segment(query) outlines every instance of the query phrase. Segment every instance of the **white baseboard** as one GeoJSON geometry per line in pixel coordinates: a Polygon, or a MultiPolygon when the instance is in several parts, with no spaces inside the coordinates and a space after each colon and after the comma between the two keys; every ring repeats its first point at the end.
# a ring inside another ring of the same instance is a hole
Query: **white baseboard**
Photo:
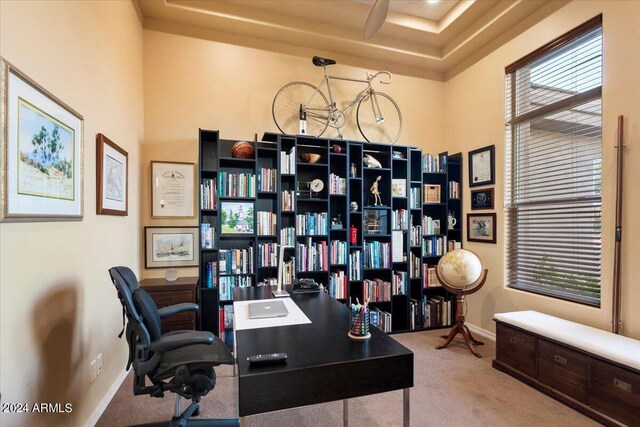
{"type": "Polygon", "coordinates": [[[91,427],[95,426],[116,393],[126,378],[129,373],[125,368],[120,375],[116,379],[107,393],[94,410],[88,420],[85,424],[85,427],[91,427]]]}
{"type": "Polygon", "coordinates": [[[471,332],[484,337],[494,342],[496,341],[496,338],[495,333],[489,331],[469,323],[465,323],[465,324],[469,329],[471,332]]]}

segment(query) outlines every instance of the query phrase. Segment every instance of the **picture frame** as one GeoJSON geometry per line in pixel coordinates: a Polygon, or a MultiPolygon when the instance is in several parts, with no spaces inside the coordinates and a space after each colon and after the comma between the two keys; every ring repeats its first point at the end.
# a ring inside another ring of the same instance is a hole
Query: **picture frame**
{"type": "Polygon", "coordinates": [[[199,265],[198,258],[199,227],[146,226],[144,229],[145,253],[145,268],[149,269],[156,268],[170,268],[191,267],[199,265]]]}
{"type": "Polygon", "coordinates": [[[407,187],[407,180],[403,178],[401,179],[392,179],[392,196],[395,197],[406,197],[407,187]]]}
{"type": "Polygon", "coordinates": [[[239,234],[241,235],[254,234],[255,226],[255,221],[254,202],[240,202],[222,201],[220,204],[221,234],[229,235],[230,234],[239,234]]]}
{"type": "Polygon", "coordinates": [[[496,213],[487,213],[485,214],[467,214],[467,241],[471,242],[490,243],[496,243],[496,213]]]}
{"type": "Polygon", "coordinates": [[[151,218],[191,218],[195,216],[195,167],[194,163],[181,162],[151,161],[152,211],[151,218]]]}
{"type": "Polygon", "coordinates": [[[2,99],[0,126],[1,143],[0,156],[2,171],[0,178],[0,221],[9,222],[60,221],[81,221],[84,213],[83,190],[83,146],[84,124],[83,116],[74,110],[0,56],[0,95],[2,99]]]}
{"type": "Polygon", "coordinates": [[[469,186],[472,187],[495,184],[495,145],[491,145],[476,150],[470,151],[468,155],[469,169],[469,186]]]}
{"type": "Polygon", "coordinates": [[[481,210],[494,209],[494,188],[487,188],[489,189],[471,190],[471,210],[481,210]]]}
{"type": "Polygon", "coordinates": [[[128,216],[128,153],[104,135],[99,132],[96,136],[96,214],[103,215],[128,216]]]}

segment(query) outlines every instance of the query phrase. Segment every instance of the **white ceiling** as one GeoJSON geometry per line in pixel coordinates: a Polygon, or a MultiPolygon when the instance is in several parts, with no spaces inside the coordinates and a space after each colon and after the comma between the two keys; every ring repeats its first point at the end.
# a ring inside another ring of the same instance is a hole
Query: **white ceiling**
{"type": "Polygon", "coordinates": [[[300,48],[311,50],[317,55],[330,57],[345,64],[370,68],[385,69],[397,73],[444,81],[458,73],[526,29],[563,6],[571,0],[442,0],[435,4],[422,0],[391,0],[390,9],[385,22],[377,34],[370,40],[363,40],[363,29],[372,1],[362,0],[135,0],[139,6],[145,28],[287,53],[300,54],[300,48]]]}

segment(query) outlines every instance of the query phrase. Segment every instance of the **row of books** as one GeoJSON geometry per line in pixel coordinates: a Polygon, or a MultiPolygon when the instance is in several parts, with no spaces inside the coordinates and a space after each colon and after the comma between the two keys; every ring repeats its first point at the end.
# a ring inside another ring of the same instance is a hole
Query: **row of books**
{"type": "Polygon", "coordinates": [[[425,236],[432,235],[437,235],[441,233],[440,220],[434,219],[428,216],[423,216],[422,222],[422,226],[423,232],[425,236]]]}
{"type": "Polygon", "coordinates": [[[318,213],[308,213],[296,215],[296,233],[299,235],[327,235],[329,230],[328,225],[328,216],[327,212],[322,212],[318,213]]]}
{"type": "Polygon", "coordinates": [[[408,227],[408,219],[409,217],[407,209],[398,209],[392,211],[391,216],[391,223],[392,229],[397,230],[406,230],[408,227]]]}
{"type": "Polygon", "coordinates": [[[374,279],[367,279],[363,280],[362,290],[362,294],[365,301],[372,302],[390,301],[391,297],[391,283],[378,278],[374,279]]]}
{"type": "Polygon", "coordinates": [[[277,227],[277,214],[273,212],[257,211],[257,234],[265,236],[275,236],[277,227]]]}
{"type": "Polygon", "coordinates": [[[214,241],[215,231],[215,227],[210,224],[206,223],[201,223],[200,228],[200,240],[202,249],[213,249],[215,240],[214,241]]]}
{"type": "Polygon", "coordinates": [[[422,168],[423,172],[442,172],[446,170],[447,158],[445,155],[439,156],[441,155],[436,154],[422,153],[422,168]]]}
{"type": "Polygon", "coordinates": [[[204,287],[208,288],[212,288],[217,286],[217,261],[213,261],[211,262],[206,262],[205,266],[204,283],[204,287]]]}
{"type": "Polygon", "coordinates": [[[449,181],[448,186],[448,190],[449,198],[452,199],[460,199],[461,195],[460,187],[460,183],[456,181],[449,181]]]}
{"type": "Polygon", "coordinates": [[[285,190],[281,192],[281,201],[282,211],[293,211],[294,209],[295,198],[294,197],[295,193],[294,190],[285,190]]]}
{"type": "Polygon", "coordinates": [[[280,243],[286,246],[294,246],[295,244],[295,228],[293,227],[285,227],[280,230],[280,243]]]}
{"type": "Polygon", "coordinates": [[[376,327],[384,332],[391,332],[391,322],[392,318],[390,313],[382,310],[376,307],[370,307],[370,325],[376,327]]]}
{"type": "Polygon", "coordinates": [[[448,326],[452,324],[452,319],[453,315],[452,311],[453,301],[453,296],[446,298],[443,296],[438,296],[430,297],[424,296],[422,302],[422,319],[423,321],[422,326],[426,328],[448,326]]]}
{"type": "Polygon", "coordinates": [[[254,271],[253,261],[254,257],[253,247],[242,249],[223,249],[219,250],[219,270],[220,274],[252,274],[254,271]]]}
{"type": "Polygon", "coordinates": [[[360,250],[352,250],[349,256],[349,276],[351,281],[361,280],[362,276],[362,272],[361,257],[362,254],[360,250]]]}
{"type": "Polygon", "coordinates": [[[434,287],[440,287],[441,285],[437,278],[436,273],[436,267],[429,266],[428,264],[424,264],[422,267],[423,288],[434,287]]]}
{"type": "Polygon", "coordinates": [[[423,243],[422,248],[423,256],[440,256],[445,254],[448,248],[446,236],[437,237],[433,236],[431,237],[423,237],[423,243]]]}
{"type": "Polygon", "coordinates": [[[282,174],[295,174],[296,156],[296,150],[293,146],[288,153],[284,151],[280,151],[280,165],[282,174]]]}
{"type": "Polygon", "coordinates": [[[394,271],[393,276],[393,286],[392,290],[394,295],[407,295],[407,272],[394,271]]]}
{"type": "Polygon", "coordinates": [[[330,252],[330,260],[331,264],[347,264],[348,251],[347,248],[347,241],[339,241],[333,240],[335,241],[331,241],[330,252]]]}
{"type": "Polygon", "coordinates": [[[462,248],[461,243],[460,241],[453,240],[449,240],[448,243],[448,251],[451,251],[456,249],[460,249],[462,248]]]}
{"type": "Polygon", "coordinates": [[[233,289],[236,287],[246,287],[251,286],[253,281],[251,276],[223,276],[219,278],[219,295],[220,301],[229,301],[233,299],[233,289]]]}
{"type": "Polygon", "coordinates": [[[277,169],[259,168],[258,171],[257,177],[258,191],[267,192],[277,192],[277,169]]]}
{"type": "Polygon", "coordinates": [[[330,273],[329,282],[327,289],[328,294],[333,297],[339,299],[345,299],[347,294],[348,279],[343,270],[338,270],[330,273]]]}
{"type": "Polygon", "coordinates": [[[419,187],[411,187],[410,192],[410,208],[413,209],[420,209],[422,201],[421,192],[419,187]]]}
{"type": "Polygon", "coordinates": [[[239,173],[219,172],[218,175],[219,187],[219,191],[218,193],[220,197],[255,197],[256,179],[255,175],[251,172],[243,173],[239,173]]]}
{"type": "Polygon", "coordinates": [[[217,209],[216,196],[217,191],[216,188],[216,183],[215,179],[202,179],[200,186],[200,201],[201,209],[217,209]]]}
{"type": "Polygon", "coordinates": [[[258,286],[277,286],[277,278],[271,277],[273,278],[265,278],[258,282],[257,285],[258,286]]]}
{"type": "Polygon", "coordinates": [[[418,255],[417,255],[412,252],[410,252],[409,267],[410,277],[413,278],[419,278],[421,275],[422,258],[418,255]]]}
{"type": "Polygon", "coordinates": [[[329,194],[339,194],[343,195],[346,194],[346,185],[347,181],[346,179],[332,173],[331,173],[329,177],[329,194]]]}
{"type": "Polygon", "coordinates": [[[324,271],[328,270],[328,250],[326,241],[313,242],[309,237],[304,244],[297,243],[296,248],[296,257],[297,263],[296,268],[298,272],[311,271],[324,271]]]}
{"type": "Polygon", "coordinates": [[[277,266],[278,262],[278,245],[275,243],[259,243],[258,246],[258,266],[261,267],[277,266]]]}
{"type": "Polygon", "coordinates": [[[390,259],[391,247],[390,243],[386,242],[372,241],[365,241],[364,252],[364,266],[366,269],[389,268],[391,267],[390,259]]]}
{"type": "Polygon", "coordinates": [[[422,226],[420,225],[413,225],[411,226],[410,235],[410,245],[414,247],[420,246],[421,245],[422,233],[422,226]]]}

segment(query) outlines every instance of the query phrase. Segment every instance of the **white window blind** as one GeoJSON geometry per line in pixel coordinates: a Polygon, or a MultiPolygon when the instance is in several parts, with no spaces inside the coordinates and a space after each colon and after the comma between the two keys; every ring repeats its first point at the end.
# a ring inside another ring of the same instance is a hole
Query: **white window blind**
{"type": "Polygon", "coordinates": [[[600,306],[601,248],[601,138],[602,34],[601,17],[597,17],[510,66],[506,71],[507,120],[506,133],[506,234],[507,240],[506,261],[508,286],[519,289],[592,305],[600,306]]]}

